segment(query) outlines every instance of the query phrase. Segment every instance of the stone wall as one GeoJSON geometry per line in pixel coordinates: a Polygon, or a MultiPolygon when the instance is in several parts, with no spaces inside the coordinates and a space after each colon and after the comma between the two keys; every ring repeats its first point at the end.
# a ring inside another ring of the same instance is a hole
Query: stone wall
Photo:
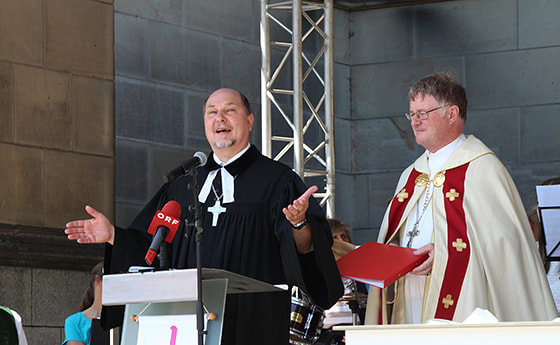
{"type": "Polygon", "coordinates": [[[182,161],[188,159],[197,151],[210,152],[204,135],[202,105],[205,99],[211,91],[223,87],[237,88],[245,93],[253,105],[256,119],[252,137],[254,143],[260,144],[260,55],[259,36],[260,2],[247,0],[165,1],[150,2],[133,0],[115,1],[115,64],[116,140],[116,221],[118,225],[127,226],[138,211],[161,185],[163,176],[182,161]]]}
{"type": "Polygon", "coordinates": [[[92,266],[102,258],[102,246],[81,247],[67,240],[62,231],[67,220],[85,218],[84,205],[90,203],[114,219],[114,98],[113,9],[112,0],[11,0],[0,2],[0,142],[0,234],[1,260],[0,304],[14,308],[22,317],[29,344],[62,344],[64,318],[77,310],[81,296],[87,285],[87,275],[92,266]]]}
{"type": "Polygon", "coordinates": [[[463,0],[338,14],[336,28],[345,32],[340,37],[350,37],[347,49],[335,49],[338,66],[335,87],[349,85],[349,104],[345,102],[348,91],[344,91],[341,111],[337,113],[336,131],[337,173],[337,216],[353,225],[357,242],[375,240],[387,202],[392,196],[400,172],[424,151],[416,144],[409,123],[403,115],[408,109],[407,93],[410,86],[425,75],[442,70],[452,71],[466,87],[469,100],[469,110],[465,133],[474,134],[488,145],[505,164],[516,183],[527,209],[536,202],[535,185],[551,177],[559,176],[560,166],[560,122],[557,114],[560,109],[560,71],[558,67],[560,52],[560,25],[556,19],[560,12],[560,2],[541,0],[497,0],[475,1],[463,0]]]}
{"type": "MultiPolygon", "coordinates": [[[[255,107],[256,122],[251,141],[260,144],[260,95],[259,0],[188,0],[182,1],[98,0],[12,0],[0,2],[0,130],[0,250],[2,281],[0,285],[0,304],[15,308],[22,316],[30,344],[61,344],[64,318],[75,311],[87,282],[88,271],[102,256],[102,246],[80,246],[67,241],[61,232],[67,220],[87,217],[82,207],[89,203],[106,214],[119,225],[125,226],[161,184],[162,175],[198,150],[209,151],[203,132],[201,104],[209,92],[220,87],[235,87],[245,92],[255,107]]],[[[558,18],[560,3],[542,0],[505,0],[457,1],[351,12],[335,9],[335,134],[337,181],[337,217],[352,225],[357,243],[375,239],[387,201],[391,196],[400,171],[423,151],[416,145],[408,122],[402,114],[408,110],[407,87],[433,70],[453,70],[467,88],[470,104],[466,131],[483,139],[505,163],[518,185],[526,206],[534,202],[534,185],[560,172],[559,136],[558,61],[560,46],[558,18]]]]}

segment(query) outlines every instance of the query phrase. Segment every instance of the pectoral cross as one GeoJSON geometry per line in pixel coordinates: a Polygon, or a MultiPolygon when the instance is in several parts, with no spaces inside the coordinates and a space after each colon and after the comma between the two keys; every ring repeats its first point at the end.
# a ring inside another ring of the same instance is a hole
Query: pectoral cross
{"type": "Polygon", "coordinates": [[[212,219],[212,225],[214,228],[217,224],[219,215],[226,212],[226,208],[222,207],[219,199],[217,199],[215,204],[211,207],[208,208],[208,212],[209,211],[213,214],[212,219]]]}
{"type": "Polygon", "coordinates": [[[409,240],[406,247],[411,248],[412,244],[414,238],[419,235],[420,231],[418,230],[419,220],[417,220],[414,225],[412,230],[407,233],[408,237],[409,235],[409,240]]]}

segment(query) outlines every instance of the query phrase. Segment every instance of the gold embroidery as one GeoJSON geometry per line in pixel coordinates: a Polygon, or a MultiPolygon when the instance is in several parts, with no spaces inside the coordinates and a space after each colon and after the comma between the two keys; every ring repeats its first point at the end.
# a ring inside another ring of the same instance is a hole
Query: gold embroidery
{"type": "Polygon", "coordinates": [[[416,186],[423,186],[431,182],[437,187],[441,187],[444,183],[446,178],[445,176],[445,172],[438,172],[435,176],[432,181],[429,180],[429,176],[427,173],[423,173],[416,178],[415,181],[416,186]]]}
{"type": "Polygon", "coordinates": [[[458,252],[462,252],[463,249],[466,249],[467,245],[467,244],[463,242],[461,238],[457,238],[452,244],[453,248],[454,246],[458,252]]]}
{"type": "Polygon", "coordinates": [[[447,294],[445,298],[442,301],[443,305],[444,303],[444,308],[447,309],[454,304],[454,299],[453,301],[452,296],[451,294],[447,294]]]}
{"type": "Polygon", "coordinates": [[[404,188],[395,196],[397,197],[399,202],[402,202],[409,197],[409,194],[407,193],[405,188],[404,188]]]}
{"type": "Polygon", "coordinates": [[[422,209],[422,213],[420,215],[418,206],[416,209],[416,221],[413,226],[412,230],[410,230],[406,235],[410,236],[406,247],[411,248],[414,238],[420,234],[420,232],[418,229],[420,221],[424,214],[431,199],[434,192],[435,187],[441,187],[445,180],[445,171],[441,172],[438,172],[435,176],[430,182],[428,173],[423,173],[415,179],[415,185],[419,187],[426,186],[425,191],[425,197],[422,209]],[[434,187],[430,189],[432,182],[434,187]]]}
{"type": "Polygon", "coordinates": [[[426,185],[429,181],[429,177],[427,173],[422,173],[422,174],[418,176],[415,180],[416,187],[417,186],[422,186],[426,185]]]}
{"type": "Polygon", "coordinates": [[[436,187],[441,187],[444,183],[446,178],[445,176],[445,172],[438,172],[435,176],[433,180],[433,182],[436,187]]]}
{"type": "Polygon", "coordinates": [[[446,193],[446,197],[449,198],[450,201],[453,201],[461,195],[454,189],[451,189],[450,191],[446,193]]]}

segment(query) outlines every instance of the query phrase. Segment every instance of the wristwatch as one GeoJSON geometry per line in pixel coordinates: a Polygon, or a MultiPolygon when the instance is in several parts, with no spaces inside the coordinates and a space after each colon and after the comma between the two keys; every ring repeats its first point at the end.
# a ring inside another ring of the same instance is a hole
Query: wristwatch
{"type": "Polygon", "coordinates": [[[308,223],[308,221],[309,220],[305,219],[303,221],[294,225],[295,224],[291,224],[292,228],[296,230],[300,230],[304,228],[308,223]]]}

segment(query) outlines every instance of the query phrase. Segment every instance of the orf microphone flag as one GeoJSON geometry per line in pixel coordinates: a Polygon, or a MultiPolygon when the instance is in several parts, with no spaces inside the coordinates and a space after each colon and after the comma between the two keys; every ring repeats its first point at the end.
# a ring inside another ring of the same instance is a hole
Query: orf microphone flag
{"type": "Polygon", "coordinates": [[[148,230],[148,233],[154,235],[150,246],[145,256],[145,260],[150,266],[160,250],[160,245],[164,242],[171,243],[176,233],[180,223],[181,205],[177,202],[173,200],[166,203],[162,209],[156,213],[152,221],[148,230]]]}

